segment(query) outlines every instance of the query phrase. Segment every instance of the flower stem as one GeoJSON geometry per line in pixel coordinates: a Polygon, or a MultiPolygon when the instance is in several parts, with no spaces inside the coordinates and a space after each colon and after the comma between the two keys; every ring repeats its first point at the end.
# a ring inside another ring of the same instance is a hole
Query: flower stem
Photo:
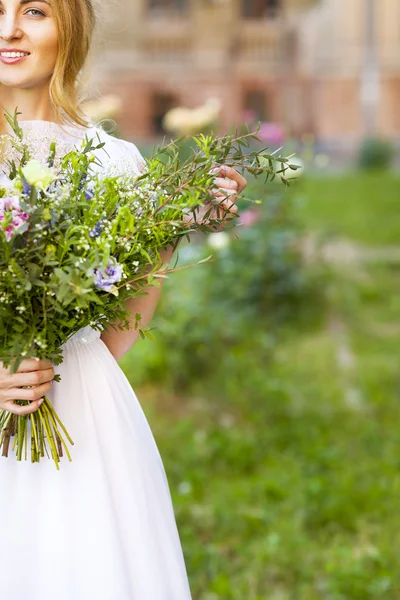
{"type": "MultiPolygon", "coordinates": [[[[2,456],[8,457],[11,439],[14,438],[11,450],[15,452],[17,461],[27,460],[30,453],[31,463],[38,462],[46,455],[54,461],[58,471],[60,458],[66,455],[69,461],[73,461],[67,445],[67,441],[73,446],[73,441],[54,408],[46,396],[44,401],[37,411],[27,416],[19,416],[6,411],[0,411],[0,448],[2,448],[2,456]],[[31,431],[29,431],[29,422],[31,426],[31,431]]],[[[17,401],[19,405],[24,406],[28,405],[29,401],[17,401]]]]}

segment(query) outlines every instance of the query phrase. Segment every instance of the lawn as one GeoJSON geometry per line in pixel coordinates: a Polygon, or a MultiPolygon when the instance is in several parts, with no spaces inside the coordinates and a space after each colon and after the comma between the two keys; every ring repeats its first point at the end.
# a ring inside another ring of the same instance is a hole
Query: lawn
{"type": "MultiPolygon", "coordinates": [[[[308,234],[329,242],[340,239],[350,247],[370,248],[366,259],[362,252],[351,260],[336,260],[327,265],[324,315],[309,325],[287,326],[275,344],[272,360],[248,349],[231,353],[223,387],[218,387],[212,375],[183,393],[143,377],[143,366],[158,351],[157,342],[140,342],[121,363],[145,409],[165,463],[190,578],[194,600],[400,600],[400,437],[399,433],[400,413],[400,308],[399,283],[400,263],[390,247],[400,245],[400,220],[397,216],[400,178],[394,174],[351,175],[303,180],[294,193],[298,196],[298,214],[308,234]]],[[[166,286],[182,285],[182,278],[173,276],[166,286]]],[[[262,335],[260,324],[251,323],[254,333],[262,335]]]]}
{"type": "Polygon", "coordinates": [[[353,173],[343,176],[338,175],[327,178],[309,178],[301,182],[299,186],[299,191],[304,201],[304,215],[309,228],[349,238],[361,243],[377,245],[395,245],[400,244],[400,221],[397,217],[400,195],[400,174],[393,173],[383,174],[378,172],[365,174],[353,173]]]}

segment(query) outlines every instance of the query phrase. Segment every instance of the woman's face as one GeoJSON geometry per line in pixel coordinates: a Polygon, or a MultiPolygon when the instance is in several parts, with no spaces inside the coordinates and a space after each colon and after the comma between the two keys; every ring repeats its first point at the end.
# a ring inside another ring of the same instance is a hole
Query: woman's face
{"type": "Polygon", "coordinates": [[[54,70],[58,52],[58,35],[54,11],[50,0],[0,0],[0,84],[5,86],[26,89],[40,86],[49,81],[54,70]]]}

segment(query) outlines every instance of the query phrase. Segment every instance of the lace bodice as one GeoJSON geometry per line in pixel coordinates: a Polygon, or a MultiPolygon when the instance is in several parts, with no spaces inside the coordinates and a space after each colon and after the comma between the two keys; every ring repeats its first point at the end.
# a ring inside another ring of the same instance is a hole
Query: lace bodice
{"type": "MultiPolygon", "coordinates": [[[[102,164],[101,171],[106,175],[114,176],[128,174],[139,174],[143,169],[145,165],[144,159],[135,144],[113,137],[98,126],[92,125],[86,128],[68,125],[62,126],[53,122],[37,120],[33,121],[20,121],[19,124],[24,133],[24,139],[30,150],[32,157],[42,162],[46,162],[49,152],[50,142],[55,141],[57,145],[55,167],[59,162],[60,158],[75,148],[79,148],[86,135],[89,139],[93,138],[95,142],[99,139],[105,144],[104,148],[96,151],[96,155],[102,164]]],[[[4,183],[4,174],[1,169],[0,184],[4,183]]],[[[8,157],[13,153],[12,148],[8,153],[8,157]]]]}

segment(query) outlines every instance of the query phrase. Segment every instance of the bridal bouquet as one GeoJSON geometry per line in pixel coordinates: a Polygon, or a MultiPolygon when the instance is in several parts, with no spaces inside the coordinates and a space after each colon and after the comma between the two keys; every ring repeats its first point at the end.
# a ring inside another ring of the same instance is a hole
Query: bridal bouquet
{"type": "MultiPolygon", "coordinates": [[[[83,327],[88,326],[100,331],[117,322],[120,329],[129,328],[131,315],[125,307],[128,298],[145,294],[146,285],[159,285],[159,278],[166,277],[169,270],[162,270],[161,250],[194,230],[211,231],[224,219],[210,218],[211,207],[200,224],[196,219],[196,209],[208,201],[217,202],[211,191],[213,176],[210,171],[215,164],[239,166],[268,181],[278,174],[284,179],[285,171],[291,167],[287,159],[268,154],[265,150],[245,153],[249,138],[257,138],[257,132],[218,138],[211,135],[194,137],[197,147],[190,159],[181,162],[177,143],[173,142],[158,149],[146,163],[143,174],[103,178],[98,169],[102,147],[100,140],[85,138],[81,145],[62,158],[55,169],[56,144],[50,143],[47,164],[41,164],[30,153],[24,141],[17,113],[5,115],[15,134],[11,138],[18,157],[6,160],[6,173],[11,185],[0,190],[0,359],[14,374],[24,358],[47,358],[59,365],[62,361],[62,345],[83,327]]],[[[57,468],[64,452],[71,461],[68,443],[74,443],[47,397],[36,413],[24,417],[0,410],[0,444],[3,456],[8,456],[11,443],[17,458],[39,462],[49,451],[57,468]]],[[[135,326],[143,337],[152,335],[140,327],[141,318],[137,313],[135,326]]]]}

